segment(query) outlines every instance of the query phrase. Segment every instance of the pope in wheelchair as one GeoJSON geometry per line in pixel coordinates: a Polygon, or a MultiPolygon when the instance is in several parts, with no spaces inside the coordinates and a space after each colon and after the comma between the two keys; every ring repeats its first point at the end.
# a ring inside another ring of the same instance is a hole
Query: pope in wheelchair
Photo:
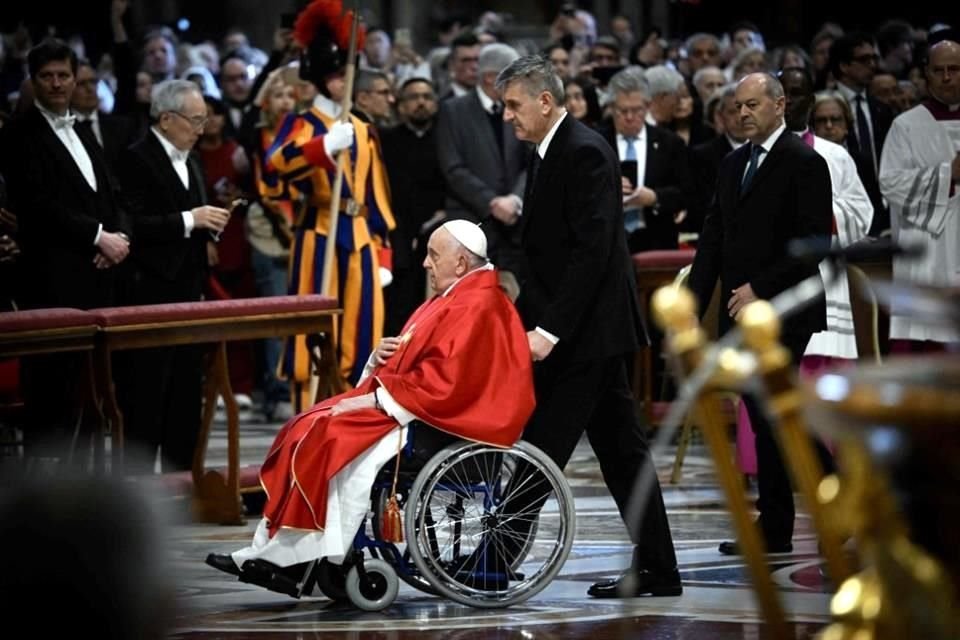
{"type": "Polygon", "coordinates": [[[230,554],[210,554],[205,562],[242,580],[296,597],[310,593],[314,586],[329,597],[347,597],[360,607],[376,611],[396,597],[396,573],[412,586],[475,606],[504,606],[530,597],[556,574],[569,552],[573,529],[572,499],[561,472],[537,448],[517,442],[535,406],[531,358],[524,329],[512,304],[499,287],[496,271],[487,259],[486,238],[478,226],[466,220],[445,222],[430,236],[425,264],[435,295],[412,314],[399,337],[386,337],[372,354],[358,387],[324,401],[290,420],[279,432],[261,468],[260,477],[267,499],[251,545],[230,554]],[[373,496],[373,515],[385,503],[390,483],[378,490],[376,480],[382,467],[394,477],[391,461],[407,440],[408,424],[419,421],[459,441],[425,466],[410,491],[404,489],[406,550],[400,551],[375,528],[374,540],[362,534],[373,496]],[[560,524],[539,526],[539,515],[508,514],[507,496],[537,490],[558,505],[560,524]],[[534,581],[527,580],[519,565],[543,536],[554,543],[530,571],[534,581]],[[375,558],[364,561],[361,542],[366,541],[375,558]]]}

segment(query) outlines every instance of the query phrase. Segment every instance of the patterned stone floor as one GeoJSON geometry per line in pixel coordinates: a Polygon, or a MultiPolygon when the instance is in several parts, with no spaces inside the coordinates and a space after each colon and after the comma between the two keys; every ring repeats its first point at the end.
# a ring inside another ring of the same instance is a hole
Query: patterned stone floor
{"type": "MultiPolygon", "coordinates": [[[[586,588],[597,579],[616,576],[629,562],[631,550],[614,504],[606,492],[590,448],[583,442],[566,470],[576,498],[577,532],[572,553],[558,576],[544,591],[521,605],[503,610],[473,609],[421,593],[403,584],[396,602],[382,613],[366,613],[319,598],[297,600],[239,582],[202,564],[207,552],[226,552],[247,544],[257,520],[253,515],[246,525],[232,527],[182,523],[171,527],[169,534],[174,554],[171,570],[176,577],[177,608],[173,637],[187,639],[220,638],[265,640],[271,638],[496,638],[550,639],[554,638],[745,639],[772,637],[759,615],[742,561],[719,555],[716,544],[729,537],[729,520],[703,448],[695,445],[685,463],[683,480],[678,486],[666,484],[674,450],[668,448],[656,457],[678,554],[685,593],[678,597],[597,601],[586,596],[586,588]]],[[[790,625],[791,638],[813,638],[828,620],[829,588],[824,582],[808,517],[799,514],[794,553],[770,561],[790,625]]],[[[241,464],[258,464],[279,426],[244,422],[241,464]]],[[[208,458],[211,466],[225,461],[225,433],[219,427],[211,443],[208,458]]]]}

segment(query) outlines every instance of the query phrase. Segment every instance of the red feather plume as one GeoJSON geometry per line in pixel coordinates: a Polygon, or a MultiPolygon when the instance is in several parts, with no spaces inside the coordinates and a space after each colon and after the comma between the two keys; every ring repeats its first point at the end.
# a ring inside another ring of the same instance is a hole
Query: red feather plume
{"type": "MultiPolygon", "coordinates": [[[[320,26],[326,26],[339,48],[346,50],[349,46],[350,35],[353,18],[353,11],[348,11],[344,13],[342,0],[313,0],[298,16],[294,24],[293,31],[294,40],[302,47],[307,48],[313,40],[320,26]]],[[[363,49],[365,38],[365,27],[360,24],[357,36],[357,50],[363,49]]]]}

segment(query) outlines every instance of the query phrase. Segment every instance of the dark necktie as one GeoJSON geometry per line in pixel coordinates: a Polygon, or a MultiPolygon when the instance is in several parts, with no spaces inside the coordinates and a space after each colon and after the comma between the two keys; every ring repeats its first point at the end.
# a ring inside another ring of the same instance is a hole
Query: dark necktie
{"type": "Polygon", "coordinates": [[[76,132],[84,131],[92,136],[93,136],[92,121],[88,119],[86,120],[78,120],[74,123],[74,128],[76,132]]]}
{"type": "Polygon", "coordinates": [[[745,192],[749,186],[758,168],[760,156],[766,151],[761,145],[752,145],[751,148],[749,163],[741,184],[741,192],[745,192]]]}
{"type": "Polygon", "coordinates": [[[857,134],[857,139],[862,156],[869,161],[869,165],[875,172],[876,164],[871,137],[869,129],[868,118],[864,108],[864,104],[865,100],[862,94],[857,94],[855,100],[856,104],[857,134]]]}
{"type": "Polygon", "coordinates": [[[503,120],[501,107],[499,103],[494,103],[488,115],[496,142],[500,152],[501,158],[503,157],[504,137],[503,120]]]}
{"type": "Polygon", "coordinates": [[[525,203],[530,200],[535,190],[535,183],[539,169],[541,159],[535,146],[531,155],[531,158],[528,164],[525,188],[524,201],[525,203]]]}

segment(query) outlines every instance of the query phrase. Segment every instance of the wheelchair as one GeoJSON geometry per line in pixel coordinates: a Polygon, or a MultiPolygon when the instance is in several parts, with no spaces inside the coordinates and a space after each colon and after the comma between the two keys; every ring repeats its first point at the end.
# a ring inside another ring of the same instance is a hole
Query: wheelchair
{"type": "Polygon", "coordinates": [[[341,566],[321,559],[306,571],[305,594],[315,587],[332,601],[349,602],[364,611],[379,611],[390,605],[397,595],[400,580],[425,593],[446,598],[474,608],[501,608],[521,603],[544,589],[559,572],[569,553],[575,532],[574,500],[562,471],[537,447],[522,441],[507,449],[456,439],[424,425],[415,425],[401,454],[396,496],[403,511],[404,543],[385,541],[380,530],[385,506],[392,494],[396,458],[384,464],[371,491],[371,508],[341,566]]]}

